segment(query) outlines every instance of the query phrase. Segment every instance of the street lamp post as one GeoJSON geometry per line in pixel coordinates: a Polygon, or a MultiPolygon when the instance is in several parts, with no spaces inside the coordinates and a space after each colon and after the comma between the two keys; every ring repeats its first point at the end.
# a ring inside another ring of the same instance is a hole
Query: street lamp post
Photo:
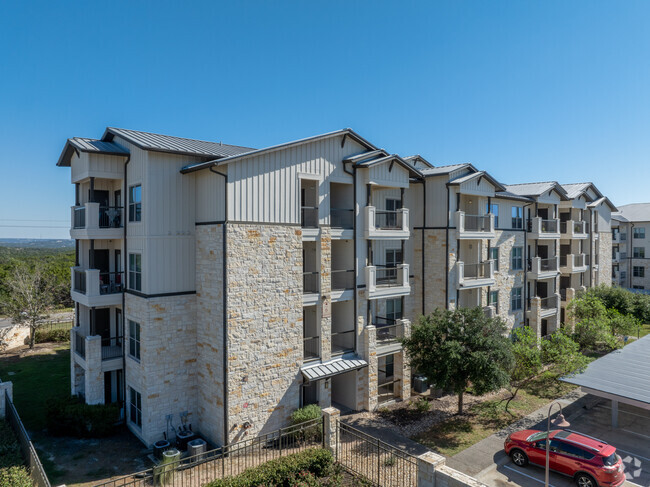
{"type": "Polygon", "coordinates": [[[545,487],[549,487],[549,457],[550,437],[549,439],[551,422],[550,418],[552,409],[555,404],[559,405],[560,410],[559,414],[553,421],[553,427],[565,428],[570,426],[570,422],[566,421],[562,413],[562,407],[560,403],[555,401],[550,405],[547,417],[547,426],[546,449],[546,455],[545,478],[545,487]]]}

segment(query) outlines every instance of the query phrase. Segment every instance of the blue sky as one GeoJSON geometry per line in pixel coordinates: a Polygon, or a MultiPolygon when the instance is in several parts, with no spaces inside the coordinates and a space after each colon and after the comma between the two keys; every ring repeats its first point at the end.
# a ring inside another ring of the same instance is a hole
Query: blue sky
{"type": "Polygon", "coordinates": [[[618,205],[650,200],[650,33],[647,28],[650,2],[544,1],[357,2],[353,1],[303,2],[171,2],[161,1],[3,2],[0,23],[0,191],[0,237],[67,238],[73,193],[68,170],[54,166],[68,136],[100,137],[107,125],[257,147],[262,147],[350,126],[375,144],[403,155],[420,153],[436,165],[468,161],[506,183],[560,179],[560,183],[591,180],[618,205]]]}

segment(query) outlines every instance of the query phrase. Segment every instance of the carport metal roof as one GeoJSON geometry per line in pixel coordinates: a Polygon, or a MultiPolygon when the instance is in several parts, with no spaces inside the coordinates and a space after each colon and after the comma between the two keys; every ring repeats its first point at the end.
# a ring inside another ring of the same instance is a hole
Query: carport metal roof
{"type": "Polygon", "coordinates": [[[319,380],[350,371],[359,369],[368,366],[367,362],[352,355],[350,358],[338,358],[322,363],[311,365],[301,367],[301,371],[304,377],[309,381],[319,380]]]}
{"type": "Polygon", "coordinates": [[[642,408],[650,410],[650,334],[635,341],[592,362],[584,372],[571,376],[564,377],[559,380],[581,386],[585,392],[642,408]]]}

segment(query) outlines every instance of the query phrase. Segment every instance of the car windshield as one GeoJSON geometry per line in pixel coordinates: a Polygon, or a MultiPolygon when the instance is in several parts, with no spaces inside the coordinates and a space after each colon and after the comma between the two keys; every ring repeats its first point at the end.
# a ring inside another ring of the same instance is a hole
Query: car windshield
{"type": "Polygon", "coordinates": [[[529,436],[526,441],[533,442],[546,438],[547,434],[546,432],[538,432],[529,436]]]}
{"type": "Polygon", "coordinates": [[[603,457],[603,462],[605,466],[612,466],[616,464],[617,462],[617,457],[615,452],[609,456],[607,457],[603,457]]]}

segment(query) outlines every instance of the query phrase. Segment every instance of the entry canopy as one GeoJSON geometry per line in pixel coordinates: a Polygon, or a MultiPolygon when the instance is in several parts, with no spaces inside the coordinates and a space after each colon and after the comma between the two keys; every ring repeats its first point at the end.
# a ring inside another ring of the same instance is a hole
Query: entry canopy
{"type": "Polygon", "coordinates": [[[565,382],[581,386],[584,391],[594,395],[611,399],[641,408],[650,410],[650,334],[627,345],[623,348],[612,352],[592,362],[584,372],[571,376],[567,376],[560,379],[565,382]]]}
{"type": "Polygon", "coordinates": [[[362,368],[368,365],[366,361],[358,358],[355,354],[350,356],[338,358],[322,363],[312,365],[308,365],[301,367],[301,371],[305,379],[312,381],[328,378],[333,376],[362,368]]]}

